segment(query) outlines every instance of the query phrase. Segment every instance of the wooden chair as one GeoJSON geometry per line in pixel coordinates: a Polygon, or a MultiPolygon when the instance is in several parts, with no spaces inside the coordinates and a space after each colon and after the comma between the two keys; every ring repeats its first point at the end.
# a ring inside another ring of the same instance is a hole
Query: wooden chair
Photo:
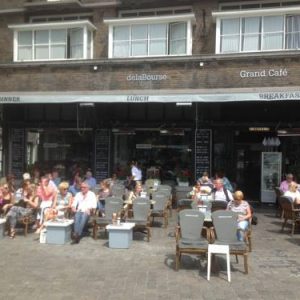
{"type": "Polygon", "coordinates": [[[279,202],[283,212],[283,218],[282,231],[283,231],[285,226],[286,226],[288,220],[290,220],[292,224],[291,235],[293,235],[295,230],[295,226],[300,223],[300,207],[294,205],[292,198],[286,196],[282,196],[279,198],[279,202]]]}
{"type": "Polygon", "coordinates": [[[244,256],[244,264],[245,274],[248,274],[248,247],[245,241],[239,241],[237,237],[237,213],[230,211],[219,210],[212,213],[212,219],[214,227],[211,230],[212,242],[219,245],[229,245],[231,255],[235,255],[237,260],[238,255],[244,256]]]}
{"type": "Polygon", "coordinates": [[[205,216],[202,212],[196,210],[190,209],[186,209],[179,212],[179,224],[176,228],[176,251],[175,270],[178,271],[180,263],[182,254],[191,254],[195,255],[206,254],[208,250],[208,240],[202,237],[202,229],[206,229],[208,238],[210,237],[209,230],[203,226],[204,222],[205,216]]]}
{"type": "Polygon", "coordinates": [[[123,210],[123,201],[124,200],[119,197],[107,197],[105,200],[105,215],[104,217],[92,216],[90,218],[90,222],[92,222],[93,230],[93,238],[96,239],[97,237],[97,232],[98,228],[100,228],[104,227],[112,222],[112,217],[113,213],[116,213],[121,215],[123,210]]]}
{"type": "Polygon", "coordinates": [[[151,225],[153,225],[154,219],[156,217],[162,217],[164,220],[164,227],[166,228],[168,224],[168,200],[169,200],[167,195],[163,193],[155,192],[157,193],[153,193],[152,198],[152,199],[154,202],[153,207],[151,211],[151,215],[152,219],[151,225]]]}
{"type": "Polygon", "coordinates": [[[211,212],[213,212],[219,210],[226,210],[228,202],[227,204],[227,201],[215,200],[211,202],[211,212]]]}
{"type": "Polygon", "coordinates": [[[150,224],[151,226],[150,217],[151,213],[150,206],[150,202],[148,198],[146,198],[138,197],[133,203],[133,215],[132,217],[127,219],[127,221],[134,223],[135,223],[135,225],[134,229],[137,230],[146,230],[147,238],[147,240],[149,243],[151,235],[150,224]]]}
{"type": "Polygon", "coordinates": [[[276,217],[281,216],[279,217],[283,218],[283,211],[279,200],[282,195],[283,197],[283,192],[281,191],[279,187],[274,187],[274,191],[276,196],[276,202],[277,208],[275,217],[276,215],[276,217]]]}

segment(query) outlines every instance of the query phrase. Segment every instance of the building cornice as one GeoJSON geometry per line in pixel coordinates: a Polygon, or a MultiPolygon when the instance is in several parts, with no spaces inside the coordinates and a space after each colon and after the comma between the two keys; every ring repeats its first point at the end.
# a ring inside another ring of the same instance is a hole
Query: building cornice
{"type": "Polygon", "coordinates": [[[284,52],[276,53],[272,52],[256,53],[229,54],[207,55],[180,56],[172,57],[139,58],[123,59],[109,59],[107,58],[103,59],[81,60],[50,61],[22,62],[0,63],[0,68],[19,68],[52,67],[70,68],[77,67],[91,67],[95,66],[108,67],[132,65],[150,64],[155,65],[168,64],[172,65],[175,63],[179,64],[183,63],[194,63],[198,64],[201,62],[205,68],[206,63],[246,63],[258,61],[262,61],[287,60],[300,60],[299,51],[290,51],[288,52],[284,52]]]}

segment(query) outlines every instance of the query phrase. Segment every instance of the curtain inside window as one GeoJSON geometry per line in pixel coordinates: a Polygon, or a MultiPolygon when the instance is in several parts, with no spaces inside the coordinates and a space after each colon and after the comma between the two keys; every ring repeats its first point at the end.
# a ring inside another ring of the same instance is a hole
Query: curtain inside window
{"type": "Polygon", "coordinates": [[[239,18],[236,18],[232,19],[225,19],[221,21],[221,44],[220,42],[221,52],[224,53],[235,52],[239,52],[240,36],[240,22],[239,18]]]}
{"type": "Polygon", "coordinates": [[[70,29],[69,33],[70,41],[70,58],[83,58],[83,29],[81,28],[73,28],[75,29],[70,29]]]}
{"type": "Polygon", "coordinates": [[[267,17],[263,17],[263,32],[262,49],[265,50],[276,50],[283,49],[283,44],[284,38],[283,40],[284,32],[283,33],[284,25],[284,17],[282,16],[265,16],[267,17]]]}
{"type": "Polygon", "coordinates": [[[261,18],[259,17],[250,17],[248,18],[243,18],[242,23],[242,32],[243,36],[242,43],[242,50],[245,51],[256,51],[260,49],[260,32],[261,28],[260,23],[261,18]]]}
{"type": "Polygon", "coordinates": [[[169,28],[170,36],[169,41],[170,39],[169,45],[170,43],[169,49],[169,53],[174,55],[175,54],[186,54],[186,47],[187,31],[186,26],[187,26],[186,22],[181,22],[177,23],[171,23],[169,28]]]}
{"type": "Polygon", "coordinates": [[[294,15],[292,16],[287,16],[286,19],[286,49],[299,49],[300,47],[300,15],[294,15]]]}

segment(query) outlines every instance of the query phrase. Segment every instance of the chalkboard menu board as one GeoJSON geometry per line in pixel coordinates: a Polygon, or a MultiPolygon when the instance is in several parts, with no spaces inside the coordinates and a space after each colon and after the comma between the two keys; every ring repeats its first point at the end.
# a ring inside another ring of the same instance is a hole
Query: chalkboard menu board
{"type": "Polygon", "coordinates": [[[209,175],[211,175],[211,171],[212,141],[212,133],[211,129],[197,129],[195,133],[195,178],[197,179],[202,176],[202,175],[204,171],[209,172],[209,175]]]}
{"type": "Polygon", "coordinates": [[[96,130],[95,135],[95,172],[94,172],[96,180],[98,181],[109,177],[109,173],[110,159],[109,155],[110,151],[110,131],[105,129],[101,129],[103,130],[96,130]]]}
{"type": "Polygon", "coordinates": [[[22,178],[22,174],[24,173],[25,161],[26,152],[25,151],[25,130],[21,128],[13,128],[15,129],[11,129],[10,134],[10,168],[9,172],[15,175],[18,179],[22,178]]]}

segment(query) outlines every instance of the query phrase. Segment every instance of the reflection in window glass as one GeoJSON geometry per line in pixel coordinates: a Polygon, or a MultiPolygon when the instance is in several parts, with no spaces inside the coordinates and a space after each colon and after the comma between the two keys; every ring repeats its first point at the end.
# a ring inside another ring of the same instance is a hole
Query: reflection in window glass
{"type": "Polygon", "coordinates": [[[252,17],[248,18],[244,18],[243,21],[243,43],[242,47],[243,51],[252,51],[259,50],[260,48],[260,17],[252,17]]]}
{"type": "Polygon", "coordinates": [[[186,23],[180,22],[182,23],[176,23],[170,24],[170,54],[182,54],[186,53],[186,23]]]}
{"type": "Polygon", "coordinates": [[[284,24],[283,19],[284,21],[283,16],[268,16],[263,18],[263,50],[273,50],[282,49],[283,47],[283,26],[284,24]]]}

